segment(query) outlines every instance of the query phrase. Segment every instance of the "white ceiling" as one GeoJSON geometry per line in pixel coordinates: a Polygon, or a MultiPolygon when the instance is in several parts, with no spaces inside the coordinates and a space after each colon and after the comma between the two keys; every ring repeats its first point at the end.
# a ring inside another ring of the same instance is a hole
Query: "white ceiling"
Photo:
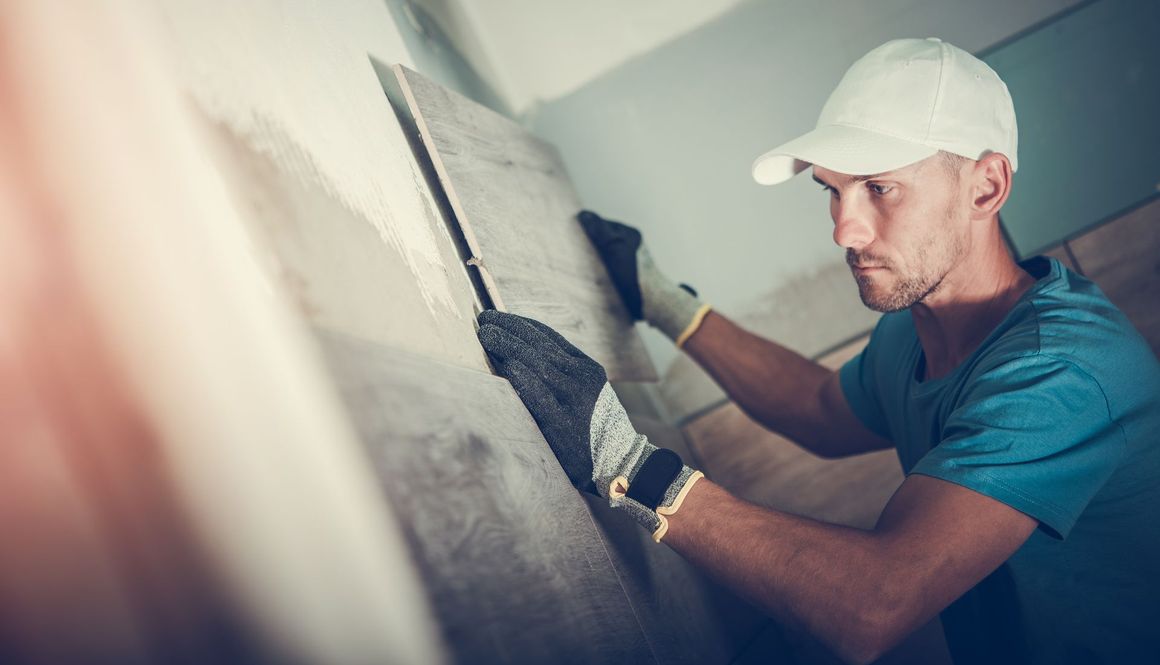
{"type": "Polygon", "coordinates": [[[550,100],[566,94],[632,58],[699,27],[737,5],[744,0],[474,0],[414,0],[432,16],[465,57],[517,113],[524,110],[538,100],[550,100]]]}

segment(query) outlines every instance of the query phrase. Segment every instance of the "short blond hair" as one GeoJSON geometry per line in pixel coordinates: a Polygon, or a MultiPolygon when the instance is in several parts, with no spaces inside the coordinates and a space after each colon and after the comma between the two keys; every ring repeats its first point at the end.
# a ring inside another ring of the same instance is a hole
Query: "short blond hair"
{"type": "Polygon", "coordinates": [[[940,163],[949,177],[953,178],[957,182],[960,176],[963,165],[968,162],[975,161],[969,158],[953,153],[941,150],[938,153],[940,163]]]}

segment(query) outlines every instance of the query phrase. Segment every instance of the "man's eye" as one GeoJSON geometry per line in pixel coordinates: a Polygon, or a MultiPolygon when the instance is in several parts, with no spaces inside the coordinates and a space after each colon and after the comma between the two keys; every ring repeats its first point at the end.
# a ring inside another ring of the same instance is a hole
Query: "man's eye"
{"type": "Polygon", "coordinates": [[[868,183],[868,187],[876,194],[880,196],[890,192],[893,188],[892,186],[875,183],[868,183]]]}
{"type": "Polygon", "coordinates": [[[829,186],[823,185],[821,187],[823,192],[824,191],[829,192],[833,194],[836,194],[836,190],[829,186]]]}

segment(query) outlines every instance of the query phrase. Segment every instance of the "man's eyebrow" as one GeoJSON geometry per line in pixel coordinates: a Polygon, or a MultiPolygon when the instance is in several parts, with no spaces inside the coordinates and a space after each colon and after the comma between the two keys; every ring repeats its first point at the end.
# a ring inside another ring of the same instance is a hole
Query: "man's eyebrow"
{"type": "MultiPolygon", "coordinates": [[[[873,174],[869,175],[864,175],[850,176],[852,182],[856,183],[866,181],[880,176],[882,174],[873,174]]],[[[813,180],[824,187],[831,187],[827,183],[822,180],[815,174],[811,173],[813,180]]]]}

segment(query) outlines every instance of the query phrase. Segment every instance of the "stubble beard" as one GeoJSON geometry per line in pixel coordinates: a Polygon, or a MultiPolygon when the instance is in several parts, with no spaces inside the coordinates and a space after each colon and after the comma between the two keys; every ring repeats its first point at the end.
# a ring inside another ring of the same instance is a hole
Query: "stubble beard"
{"type": "Polygon", "coordinates": [[[926,275],[901,275],[893,289],[883,293],[875,289],[874,276],[868,275],[854,275],[858,285],[860,298],[865,306],[871,310],[883,313],[890,313],[904,310],[921,301],[936,291],[942,283],[942,276],[932,280],[926,275]]]}
{"type": "Polygon", "coordinates": [[[964,250],[964,244],[961,238],[956,237],[948,243],[943,252],[936,252],[936,241],[932,239],[920,245],[914,255],[913,265],[917,266],[917,272],[907,274],[899,273],[896,267],[882,257],[856,253],[851,248],[847,250],[846,258],[848,265],[873,265],[882,267],[897,278],[893,288],[884,292],[880,284],[876,285],[875,280],[881,278],[874,274],[860,275],[854,271],[855,280],[858,285],[860,298],[865,306],[871,310],[883,313],[897,312],[908,308],[937,292],[954,263],[956,257],[961,256],[964,250]]]}

